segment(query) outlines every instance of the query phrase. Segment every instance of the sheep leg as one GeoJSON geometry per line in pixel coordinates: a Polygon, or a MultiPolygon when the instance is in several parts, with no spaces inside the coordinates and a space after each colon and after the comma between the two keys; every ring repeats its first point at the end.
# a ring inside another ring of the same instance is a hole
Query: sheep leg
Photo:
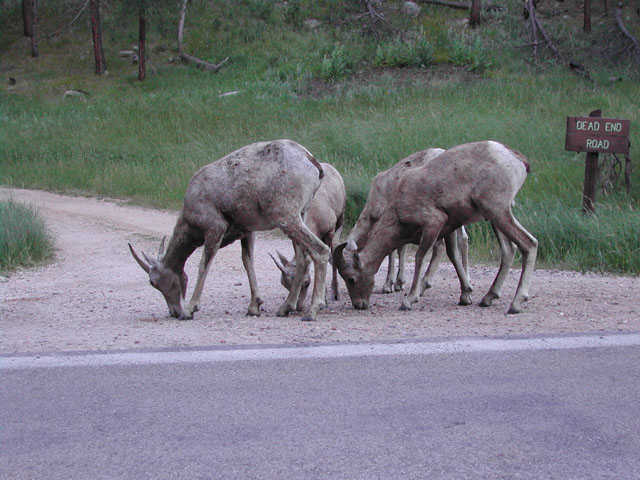
{"type": "Polygon", "coordinates": [[[225,228],[209,229],[205,234],[204,249],[199,267],[198,276],[192,296],[185,310],[185,318],[189,319],[193,318],[193,314],[199,309],[200,300],[208,272],[212,261],[218,251],[224,235],[225,228]]]}
{"type": "Polygon", "coordinates": [[[421,291],[420,296],[424,295],[424,292],[428,289],[432,287],[432,282],[433,278],[438,270],[445,253],[445,249],[444,240],[440,239],[434,244],[431,259],[426,271],[422,279],[421,286],[421,291]]]}
{"type": "Polygon", "coordinates": [[[398,255],[398,251],[394,249],[388,257],[388,267],[387,276],[384,284],[382,288],[382,293],[393,293],[393,285],[395,281],[396,270],[395,268],[396,258],[398,255]]]}
{"type": "MultiPolygon", "coordinates": [[[[300,248],[294,245],[294,247],[296,266],[301,260],[303,267],[302,272],[303,278],[306,278],[310,262],[308,258],[300,248]]],[[[308,290],[309,284],[306,285],[303,283],[300,288],[300,290],[296,304],[296,311],[303,311],[304,307],[304,304],[308,290]]],[[[297,267],[296,269],[296,274],[298,274],[297,267]]]]}
{"type": "Polygon", "coordinates": [[[515,245],[501,232],[492,224],[493,230],[498,240],[500,247],[500,265],[498,273],[494,281],[486,295],[482,299],[479,306],[487,307],[492,305],[493,300],[500,298],[500,293],[509,271],[512,264],[515,253],[515,245]]]}
{"type": "Polygon", "coordinates": [[[406,252],[409,245],[404,245],[397,250],[398,254],[398,271],[394,285],[394,291],[401,291],[404,289],[405,277],[405,262],[406,252]]]}
{"type": "Polygon", "coordinates": [[[446,254],[454,266],[460,282],[461,290],[461,294],[459,302],[459,305],[465,306],[471,304],[471,295],[472,289],[467,272],[464,268],[458,243],[457,232],[455,231],[445,237],[446,254]]]}
{"type": "Polygon", "coordinates": [[[456,232],[457,244],[460,251],[461,256],[462,260],[462,265],[468,277],[469,273],[468,269],[469,263],[468,259],[469,245],[469,238],[465,228],[462,225],[456,232]]]}
{"type": "Polygon", "coordinates": [[[255,273],[253,261],[253,255],[255,240],[255,232],[250,232],[247,236],[241,239],[242,255],[242,259],[243,265],[247,274],[251,294],[251,298],[247,313],[250,316],[260,316],[260,307],[263,302],[260,295],[255,273]]]}
{"type": "Polygon", "coordinates": [[[416,303],[419,297],[420,289],[420,273],[421,273],[425,256],[437,240],[440,231],[445,222],[444,218],[440,223],[427,225],[423,230],[422,237],[415,256],[415,266],[413,280],[409,294],[403,298],[400,310],[411,310],[414,303],[416,303]]]}
{"type": "Polygon", "coordinates": [[[522,305],[529,297],[529,289],[536,259],[538,243],[537,239],[530,234],[527,230],[522,227],[509,210],[504,214],[496,218],[491,220],[497,230],[501,231],[511,242],[515,243],[521,254],[522,258],[522,270],[515,296],[509,308],[508,313],[512,314],[521,312],[522,305]]]}
{"type": "MultiPolygon", "coordinates": [[[[332,295],[334,300],[339,300],[338,281],[338,277],[337,268],[335,264],[331,261],[332,266],[332,281],[331,285],[332,289],[332,295]]],[[[328,244],[330,248],[331,254],[335,249],[339,241],[341,235],[342,229],[341,225],[334,233],[330,234],[330,238],[328,244]]],[[[331,255],[329,259],[331,260],[331,255]]]]}
{"type": "MultiPolygon", "coordinates": [[[[310,257],[314,264],[314,281],[311,305],[308,313],[304,316],[302,320],[315,320],[320,309],[325,306],[326,284],[326,270],[329,254],[329,248],[309,230],[300,217],[287,222],[282,222],[281,229],[304,253],[310,257]]],[[[297,299],[304,277],[304,261],[296,264],[296,276],[288,296],[284,303],[280,308],[278,312],[278,316],[287,316],[293,309],[297,299]]]]}

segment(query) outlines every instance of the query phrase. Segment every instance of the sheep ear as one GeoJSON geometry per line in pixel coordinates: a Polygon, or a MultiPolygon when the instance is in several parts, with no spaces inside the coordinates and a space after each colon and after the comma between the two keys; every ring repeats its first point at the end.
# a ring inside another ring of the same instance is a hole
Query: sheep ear
{"type": "Polygon", "coordinates": [[[358,253],[358,250],[356,242],[352,239],[347,243],[346,247],[347,251],[351,253],[352,252],[354,264],[352,265],[356,268],[359,269],[362,267],[362,263],[360,257],[358,253]]]}
{"type": "Polygon", "coordinates": [[[269,254],[270,256],[278,268],[282,273],[286,273],[285,270],[284,266],[270,253],[269,254]]]}
{"type": "Polygon", "coordinates": [[[356,249],[353,253],[354,265],[355,268],[357,269],[361,269],[362,267],[362,262],[358,253],[356,249]]]}

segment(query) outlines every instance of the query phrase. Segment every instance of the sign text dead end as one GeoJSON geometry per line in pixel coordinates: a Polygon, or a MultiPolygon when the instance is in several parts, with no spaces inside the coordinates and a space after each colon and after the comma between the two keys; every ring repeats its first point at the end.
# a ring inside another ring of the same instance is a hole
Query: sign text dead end
{"type": "Polygon", "coordinates": [[[629,151],[629,140],[630,120],[602,118],[596,117],[567,117],[567,127],[566,134],[565,149],[569,151],[603,153],[618,153],[627,154],[629,151]]]}

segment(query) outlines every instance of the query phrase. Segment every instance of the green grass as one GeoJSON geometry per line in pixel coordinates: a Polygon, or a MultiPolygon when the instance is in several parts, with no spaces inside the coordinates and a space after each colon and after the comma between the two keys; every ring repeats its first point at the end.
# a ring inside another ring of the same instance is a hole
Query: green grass
{"type": "Polygon", "coordinates": [[[6,201],[0,201],[0,272],[8,272],[20,267],[27,267],[35,265],[53,256],[53,247],[52,240],[47,232],[43,222],[35,209],[10,200],[6,201]]]}
{"type": "MultiPolygon", "coordinates": [[[[149,41],[152,63],[157,70],[143,83],[135,81],[137,69],[115,53],[135,43],[135,25],[127,9],[115,0],[103,17],[109,76],[94,77],[88,32],[77,27],[69,36],[42,41],[40,60],[26,57],[26,42],[6,40],[19,37],[15,21],[19,2],[6,2],[9,16],[0,15],[0,25],[7,32],[0,42],[0,61],[19,82],[10,88],[3,79],[0,89],[0,184],[123,197],[152,206],[179,208],[187,183],[196,169],[250,142],[288,137],[308,147],[320,160],[332,163],[342,173],[348,190],[347,221],[352,224],[363,207],[372,177],[413,152],[434,146],[445,148],[475,140],[496,139],[526,154],[533,168],[519,196],[516,214],[527,229],[539,239],[541,264],[583,270],[640,274],[637,239],[640,235],[640,182],[634,180],[630,197],[618,186],[613,195],[599,196],[596,217],[584,217],[580,212],[585,156],[564,151],[565,118],[601,108],[605,116],[631,119],[631,145],[640,145],[640,85],[636,71],[623,62],[603,62],[594,82],[570,73],[566,67],[554,64],[542,49],[542,64],[532,65],[526,49],[514,48],[527,42],[519,2],[509,1],[510,12],[488,17],[482,27],[471,32],[458,24],[465,12],[426,6],[420,18],[397,20],[414,34],[415,42],[406,44],[387,37],[378,43],[366,34],[366,23],[350,24],[342,28],[328,22],[342,18],[357,6],[332,0],[289,2],[287,6],[256,0],[237,2],[194,2],[189,8],[185,41],[188,51],[214,62],[227,56],[231,59],[217,75],[166,61],[172,55],[174,2],[160,2],[151,15],[149,41]],[[84,98],[61,98],[64,91],[75,87],[91,93],[84,98]],[[308,17],[318,18],[324,26],[311,30],[303,25],[308,17]],[[375,61],[386,67],[405,67],[410,60],[417,68],[377,69],[375,61]],[[416,52],[419,47],[430,67],[420,62],[416,52]],[[219,97],[227,91],[240,91],[238,95],[219,97]]],[[[472,255],[479,260],[494,258],[496,242],[485,226],[472,228],[472,255]]],[[[572,22],[549,24],[561,44],[580,55],[578,41],[585,37],[572,22]]]]}

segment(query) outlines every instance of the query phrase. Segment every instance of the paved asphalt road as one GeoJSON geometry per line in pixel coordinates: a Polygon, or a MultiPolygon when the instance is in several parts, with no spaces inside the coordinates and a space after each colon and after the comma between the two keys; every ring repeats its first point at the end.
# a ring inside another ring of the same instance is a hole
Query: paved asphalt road
{"type": "Polygon", "coordinates": [[[88,353],[69,356],[0,356],[1,395],[0,424],[1,430],[0,477],[4,479],[299,479],[640,479],[640,334],[533,339],[379,345],[374,344],[296,348],[191,350],[175,352],[138,352],[122,355],[88,353]]]}

